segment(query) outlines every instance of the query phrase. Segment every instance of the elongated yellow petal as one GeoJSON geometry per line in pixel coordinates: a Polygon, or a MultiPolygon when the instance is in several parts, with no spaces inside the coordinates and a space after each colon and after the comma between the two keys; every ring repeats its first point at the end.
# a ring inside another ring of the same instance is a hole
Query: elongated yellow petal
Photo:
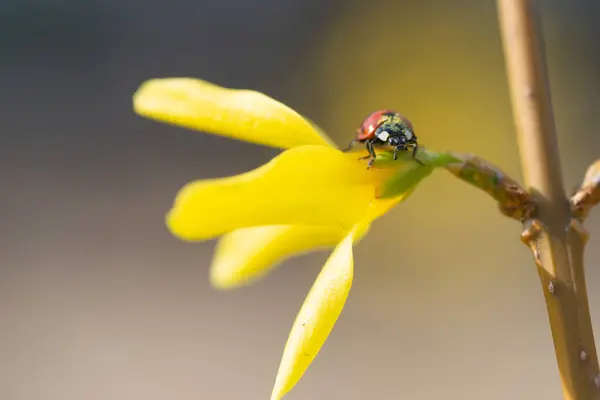
{"type": "Polygon", "coordinates": [[[165,78],[150,80],[141,85],[133,97],[134,111],[140,115],[176,125],[250,142],[280,148],[289,148],[301,145],[321,145],[335,147],[335,144],[312,123],[285,105],[259,92],[248,90],[240,90],[224,88],[201,80],[190,78],[165,78]]]}
{"type": "Polygon", "coordinates": [[[336,248],[327,261],[308,294],[297,316],[288,338],[271,397],[271,400],[279,400],[295,386],[315,357],[329,335],[343,308],[352,284],[353,276],[353,244],[355,236],[360,230],[363,235],[368,228],[368,222],[354,228],[336,248]]]}
{"type": "Polygon", "coordinates": [[[270,225],[294,225],[327,226],[349,230],[365,215],[368,205],[374,200],[376,188],[384,177],[395,171],[367,169],[365,162],[358,162],[355,155],[349,155],[328,147],[320,146],[301,146],[284,152],[266,164],[250,172],[228,178],[194,182],[185,186],[177,196],[173,207],[167,216],[167,226],[174,235],[184,240],[204,240],[213,238],[240,228],[270,225]]]}
{"type": "Polygon", "coordinates": [[[393,207],[407,198],[413,192],[414,187],[405,193],[394,198],[378,199],[369,204],[364,218],[358,222],[330,256],[306,298],[292,328],[286,344],[272,393],[271,400],[279,400],[295,386],[314,359],[328,337],[343,308],[351,286],[353,277],[353,245],[357,244],[368,232],[372,222],[387,212],[393,207]]]}
{"type": "MultiPolygon", "coordinates": [[[[346,231],[333,227],[323,227],[296,225],[281,225],[279,226],[263,226],[238,229],[221,237],[217,245],[210,269],[210,280],[214,287],[221,289],[231,289],[251,284],[266,275],[274,268],[287,259],[314,250],[335,247],[345,235],[346,231]]],[[[369,206],[366,219],[374,220],[387,213],[390,209],[410,195],[412,191],[394,198],[375,200],[369,206]]],[[[355,233],[354,239],[355,243],[363,237],[365,230],[355,233]]]]}
{"type": "Polygon", "coordinates": [[[344,230],[332,227],[289,226],[262,226],[236,230],[223,236],[219,241],[213,259],[210,271],[211,284],[220,289],[229,289],[250,284],[265,275],[286,259],[308,251],[324,248],[333,248],[347,234],[344,230]]]}

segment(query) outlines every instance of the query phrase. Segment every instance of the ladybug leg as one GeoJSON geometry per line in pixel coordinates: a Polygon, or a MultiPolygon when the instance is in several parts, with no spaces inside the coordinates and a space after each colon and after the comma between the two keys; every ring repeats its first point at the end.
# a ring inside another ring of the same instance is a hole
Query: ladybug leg
{"type": "Polygon", "coordinates": [[[416,158],[416,154],[418,149],[418,147],[416,144],[414,147],[413,145],[412,157],[416,162],[423,166],[425,166],[425,164],[421,162],[421,161],[416,158]]]}
{"type": "Polygon", "coordinates": [[[353,139],[348,145],[345,149],[342,150],[342,152],[347,152],[351,150],[356,144],[358,141],[355,139],[353,139]]]}
{"type": "Polygon", "coordinates": [[[375,153],[373,145],[373,141],[368,141],[367,150],[368,150],[370,155],[372,158],[376,158],[376,153],[375,153]]]}
{"type": "Polygon", "coordinates": [[[367,156],[362,158],[362,159],[366,159],[370,158],[368,165],[367,164],[367,169],[370,169],[371,167],[374,163],[376,159],[376,154],[374,150],[373,143],[372,141],[367,141],[366,144],[367,149],[369,153],[369,155],[367,156]]]}
{"type": "Polygon", "coordinates": [[[367,156],[361,157],[360,156],[359,160],[363,160],[376,157],[376,155],[374,151],[373,144],[371,140],[367,140],[365,143],[365,146],[367,150],[369,153],[367,156]]]}
{"type": "Polygon", "coordinates": [[[393,155],[393,159],[396,160],[397,160],[397,154],[401,151],[407,151],[407,146],[405,145],[398,145],[394,147],[393,155]]]}

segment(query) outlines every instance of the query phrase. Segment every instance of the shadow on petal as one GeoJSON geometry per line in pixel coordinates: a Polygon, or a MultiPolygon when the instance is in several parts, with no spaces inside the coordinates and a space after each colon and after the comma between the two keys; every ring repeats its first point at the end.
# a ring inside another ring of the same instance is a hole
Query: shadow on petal
{"type": "Polygon", "coordinates": [[[150,80],[141,85],[133,97],[134,111],[140,115],[171,124],[258,144],[281,148],[290,148],[302,145],[319,145],[336,147],[334,143],[312,123],[290,108],[262,93],[250,90],[240,90],[224,88],[199,79],[187,78],[163,78],[150,80]]]}

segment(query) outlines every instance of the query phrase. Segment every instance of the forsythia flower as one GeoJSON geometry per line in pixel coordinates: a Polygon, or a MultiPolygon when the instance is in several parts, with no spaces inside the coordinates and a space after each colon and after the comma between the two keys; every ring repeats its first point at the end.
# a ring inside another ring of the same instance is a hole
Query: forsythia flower
{"type": "Polygon", "coordinates": [[[182,187],[165,219],[171,233],[186,241],[199,241],[220,237],[210,271],[211,284],[222,289],[248,284],[262,276],[285,259],[301,253],[322,248],[335,248],[318,276],[293,324],[278,372],[271,399],[278,400],[297,383],[324,343],[341,313],[353,280],[353,246],[365,235],[373,221],[409,195],[416,184],[436,167],[452,161],[451,157],[419,149],[418,157],[426,167],[403,155],[396,161],[391,160],[389,152],[379,152],[377,162],[370,170],[356,152],[341,152],[318,127],[281,103],[256,91],[227,89],[203,81],[187,78],[166,78],[147,81],[141,86],[133,97],[134,110],[140,115],[177,125],[286,150],[266,164],[252,171],[231,177],[193,182],[182,187]]]}

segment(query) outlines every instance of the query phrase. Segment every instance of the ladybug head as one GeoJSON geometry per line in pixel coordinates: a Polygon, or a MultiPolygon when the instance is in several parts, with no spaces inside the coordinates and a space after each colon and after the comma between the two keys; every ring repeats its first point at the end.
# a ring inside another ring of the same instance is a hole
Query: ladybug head
{"type": "Polygon", "coordinates": [[[404,136],[402,135],[398,135],[400,136],[393,136],[388,139],[388,141],[389,145],[394,146],[398,146],[406,144],[406,140],[404,136]]]}

